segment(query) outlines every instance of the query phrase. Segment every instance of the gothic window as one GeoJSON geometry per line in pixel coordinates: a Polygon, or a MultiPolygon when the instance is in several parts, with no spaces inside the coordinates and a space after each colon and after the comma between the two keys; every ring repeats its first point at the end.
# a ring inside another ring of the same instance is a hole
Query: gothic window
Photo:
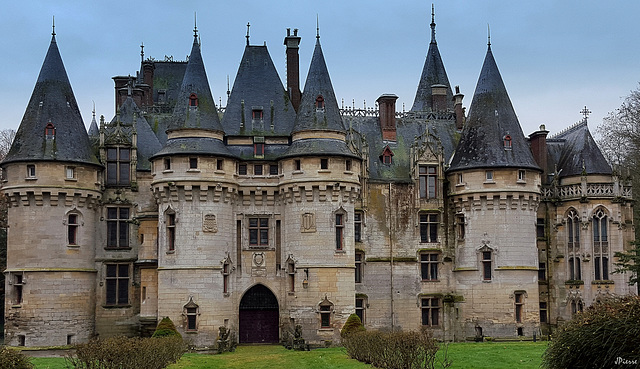
{"type": "Polygon", "coordinates": [[[325,299],[319,304],[320,320],[320,328],[332,328],[331,316],[333,308],[333,304],[328,300],[325,295],[325,299]]]}
{"type": "Polygon", "coordinates": [[[198,98],[196,94],[195,93],[191,93],[189,97],[189,107],[197,107],[198,105],[198,98]]]}
{"type": "Polygon", "coordinates": [[[106,289],[106,305],[119,306],[128,305],[129,303],[128,297],[129,293],[129,264],[106,264],[106,275],[105,279],[106,289]]]}
{"type": "Polygon", "coordinates": [[[608,218],[603,209],[599,209],[594,213],[592,222],[593,230],[594,264],[595,274],[595,280],[609,280],[609,275],[608,268],[609,252],[607,222],[608,218]]]}
{"type": "Polygon", "coordinates": [[[432,199],[437,197],[437,165],[420,165],[419,168],[419,178],[420,196],[421,198],[432,199]]]}
{"type": "Polygon", "coordinates": [[[434,243],[438,242],[438,225],[439,227],[438,218],[438,214],[434,213],[419,213],[420,229],[420,242],[425,243],[434,243]]]}
{"type": "Polygon", "coordinates": [[[355,304],[355,311],[356,315],[360,318],[362,324],[364,325],[365,323],[365,317],[366,303],[364,298],[360,298],[356,297],[355,304]]]}
{"type": "Polygon", "coordinates": [[[47,139],[51,139],[55,137],[55,126],[50,122],[48,122],[45,128],[45,135],[47,139]]]}
{"type": "Polygon", "coordinates": [[[166,213],[166,220],[165,218],[166,226],[166,236],[167,250],[171,252],[175,251],[176,241],[176,214],[172,212],[168,212],[170,213],[166,213]]]}
{"type": "Polygon", "coordinates": [[[438,265],[439,253],[420,253],[421,278],[424,281],[434,281],[438,280],[438,265]]]}
{"type": "Polygon", "coordinates": [[[482,267],[483,279],[484,281],[488,281],[492,280],[492,252],[490,251],[483,251],[481,252],[482,260],[482,267]]]}
{"type": "Polygon", "coordinates": [[[571,303],[571,314],[574,315],[579,312],[583,312],[584,308],[584,304],[583,304],[582,300],[578,299],[580,300],[572,300],[571,303]]]}
{"type": "Polygon", "coordinates": [[[355,255],[355,283],[362,283],[363,279],[363,271],[364,253],[360,252],[356,252],[355,255]]]}
{"type": "Polygon", "coordinates": [[[359,211],[355,211],[357,212],[354,212],[354,238],[355,242],[362,242],[362,240],[363,212],[359,211]]]}
{"type": "Polygon", "coordinates": [[[510,135],[506,135],[503,137],[503,141],[504,149],[507,150],[511,150],[512,148],[512,139],[510,135]]]}
{"type": "Polygon", "coordinates": [[[130,148],[117,147],[115,148],[107,148],[107,185],[130,185],[130,148]]]}
{"type": "Polygon", "coordinates": [[[336,213],[335,216],[335,240],[336,250],[343,250],[344,246],[344,233],[345,217],[343,213],[336,213]]]}
{"type": "Polygon", "coordinates": [[[107,207],[107,248],[129,248],[129,223],[130,209],[126,207],[107,207]]]}
{"type": "Polygon", "coordinates": [[[581,273],[581,262],[580,258],[576,256],[573,256],[568,258],[569,266],[569,279],[572,280],[582,280],[581,273]]]}
{"type": "Polygon", "coordinates": [[[520,292],[515,292],[514,296],[515,298],[515,321],[518,323],[522,323],[523,319],[524,307],[525,296],[525,292],[519,291],[520,292]]]}
{"type": "Polygon", "coordinates": [[[568,245],[569,253],[580,250],[580,218],[577,212],[573,209],[569,211],[567,218],[568,245]]]}
{"type": "Polygon", "coordinates": [[[199,306],[193,301],[193,297],[190,295],[188,303],[184,305],[183,310],[183,314],[186,318],[186,331],[190,331],[193,332],[197,331],[197,320],[199,313],[199,306]]]}
{"type": "Polygon", "coordinates": [[[269,218],[264,218],[254,217],[249,219],[249,246],[268,246],[269,242],[269,218]]]}
{"type": "Polygon", "coordinates": [[[78,245],[78,231],[79,223],[78,219],[79,217],[77,213],[72,213],[67,215],[67,237],[68,245],[78,245]]]}
{"type": "Polygon", "coordinates": [[[324,110],[325,106],[325,102],[323,97],[322,95],[318,95],[316,99],[316,105],[315,103],[316,109],[321,111],[324,110]]]}
{"type": "Polygon", "coordinates": [[[421,308],[422,326],[439,326],[440,300],[439,298],[431,297],[426,298],[421,298],[421,308]]]}

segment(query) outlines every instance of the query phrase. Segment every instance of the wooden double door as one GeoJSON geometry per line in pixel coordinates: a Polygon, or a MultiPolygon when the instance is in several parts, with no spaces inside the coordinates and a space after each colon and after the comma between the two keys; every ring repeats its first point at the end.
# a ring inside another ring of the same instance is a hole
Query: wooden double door
{"type": "Polygon", "coordinates": [[[248,290],[244,295],[241,300],[239,308],[239,343],[279,343],[279,308],[276,296],[264,285],[258,284],[248,290]]]}

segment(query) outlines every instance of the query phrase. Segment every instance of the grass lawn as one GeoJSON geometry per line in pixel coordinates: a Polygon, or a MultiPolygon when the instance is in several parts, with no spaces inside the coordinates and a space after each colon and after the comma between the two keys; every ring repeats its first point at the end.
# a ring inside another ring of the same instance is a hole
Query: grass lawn
{"type": "MultiPolygon", "coordinates": [[[[257,346],[241,346],[233,353],[227,353],[219,355],[185,354],[179,362],[168,367],[171,369],[199,368],[204,369],[227,368],[250,369],[256,368],[273,369],[300,368],[316,369],[335,368],[353,369],[362,368],[371,368],[371,366],[349,359],[342,348],[319,349],[308,352],[290,351],[281,346],[259,345],[257,346]]],[[[547,342],[511,342],[507,343],[493,342],[484,343],[453,343],[448,345],[448,355],[452,362],[452,369],[472,368],[477,369],[489,368],[493,369],[506,368],[539,368],[542,355],[547,346],[547,342]]],[[[35,358],[31,360],[37,369],[65,369],[65,363],[63,358],[35,358]]]]}

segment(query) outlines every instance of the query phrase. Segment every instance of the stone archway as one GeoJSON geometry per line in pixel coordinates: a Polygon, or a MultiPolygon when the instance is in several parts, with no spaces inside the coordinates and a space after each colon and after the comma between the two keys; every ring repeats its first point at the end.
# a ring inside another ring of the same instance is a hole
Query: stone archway
{"type": "Polygon", "coordinates": [[[270,289],[261,284],[257,284],[245,292],[241,300],[239,308],[239,343],[278,343],[279,339],[279,307],[277,299],[270,289]]]}

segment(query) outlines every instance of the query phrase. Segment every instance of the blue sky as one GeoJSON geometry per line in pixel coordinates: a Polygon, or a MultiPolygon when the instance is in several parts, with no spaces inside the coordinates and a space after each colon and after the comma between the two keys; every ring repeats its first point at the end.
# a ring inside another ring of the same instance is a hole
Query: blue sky
{"type": "MultiPolygon", "coordinates": [[[[303,84],[313,50],[318,16],[322,46],[337,97],[345,100],[345,105],[372,106],[380,94],[393,93],[399,96],[398,110],[411,108],[430,39],[431,2],[423,1],[266,1],[137,1],[48,1],[5,2],[0,17],[0,66],[0,129],[17,129],[29,99],[50,41],[52,17],[55,16],[57,42],[86,125],[90,124],[93,101],[98,114],[110,119],[114,114],[113,76],[135,74],[140,64],[140,43],[144,42],[146,56],[162,59],[167,55],[183,61],[190,50],[195,11],[202,42],[202,52],[213,94],[225,104],[228,75],[232,84],[244,48],[247,22],[251,23],[250,44],[266,44],[284,83],[286,78],[283,40],[287,28],[299,28],[301,77],[303,84]]],[[[465,97],[464,106],[469,106],[486,51],[488,23],[491,29],[492,49],[525,135],[544,123],[552,134],[582,119],[579,111],[586,105],[591,110],[590,127],[594,130],[608,113],[618,107],[626,95],[638,86],[640,78],[640,29],[638,25],[640,2],[575,0],[553,1],[523,1],[501,0],[479,1],[435,0],[437,42],[452,86],[459,85],[465,97]]]]}

